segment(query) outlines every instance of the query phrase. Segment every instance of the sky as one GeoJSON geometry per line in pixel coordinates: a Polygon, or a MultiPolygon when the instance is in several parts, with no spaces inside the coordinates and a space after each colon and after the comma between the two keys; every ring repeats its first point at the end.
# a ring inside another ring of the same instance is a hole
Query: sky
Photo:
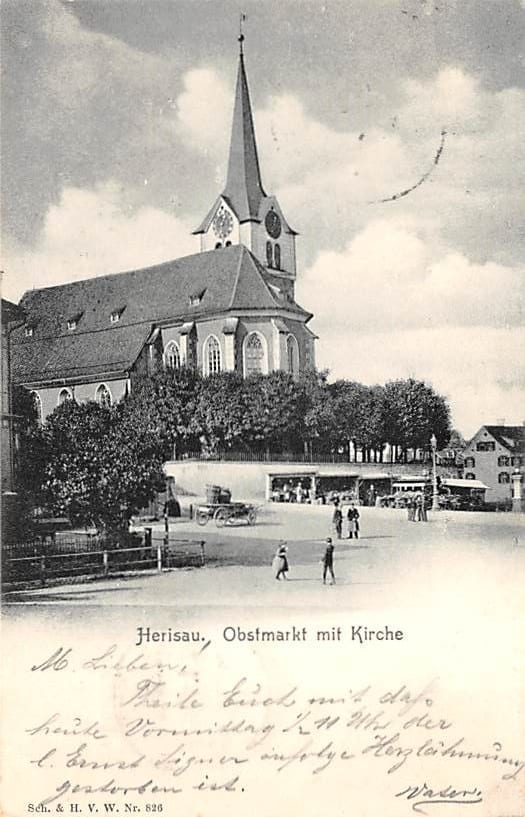
{"type": "Polygon", "coordinates": [[[289,223],[299,232],[297,301],[314,314],[318,367],[330,369],[330,378],[344,377],[370,384],[409,376],[427,381],[450,401],[453,424],[468,437],[487,421],[520,424],[525,418],[524,244],[525,22],[525,3],[518,0],[246,0],[241,4],[227,0],[2,0],[2,91],[3,297],[18,301],[24,290],[146,266],[199,251],[192,233],[224,186],[237,60],[239,11],[245,11],[245,56],[265,191],[277,196],[289,223]]]}

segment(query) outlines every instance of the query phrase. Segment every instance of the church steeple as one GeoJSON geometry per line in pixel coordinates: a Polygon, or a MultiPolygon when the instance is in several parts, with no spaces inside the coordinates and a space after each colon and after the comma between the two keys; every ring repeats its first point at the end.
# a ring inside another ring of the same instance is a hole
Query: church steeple
{"type": "Polygon", "coordinates": [[[239,37],[240,48],[231,138],[226,186],[223,194],[231,204],[241,222],[258,219],[261,200],[266,196],[262,185],[252,112],[244,61],[243,45],[244,37],[242,32],[239,37]]]}

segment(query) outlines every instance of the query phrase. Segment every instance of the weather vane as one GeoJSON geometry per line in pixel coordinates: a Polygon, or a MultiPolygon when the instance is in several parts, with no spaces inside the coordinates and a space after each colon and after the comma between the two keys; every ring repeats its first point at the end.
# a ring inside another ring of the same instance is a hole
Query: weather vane
{"type": "Polygon", "coordinates": [[[243,55],[243,43],[245,38],[243,31],[243,24],[246,19],[246,14],[241,12],[239,23],[239,35],[238,40],[240,44],[240,54],[243,55]]]}

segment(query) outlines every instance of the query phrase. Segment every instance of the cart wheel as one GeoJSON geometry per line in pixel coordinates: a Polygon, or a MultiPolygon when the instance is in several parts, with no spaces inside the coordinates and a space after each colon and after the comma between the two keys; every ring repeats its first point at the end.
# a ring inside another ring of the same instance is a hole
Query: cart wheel
{"type": "Polygon", "coordinates": [[[247,517],[248,525],[252,526],[256,524],[256,519],[257,513],[256,515],[256,510],[252,509],[249,512],[247,517]]]}
{"type": "Polygon", "coordinates": [[[196,515],[196,520],[197,524],[201,526],[205,526],[208,522],[209,518],[208,512],[206,510],[198,509],[196,515]]]}
{"type": "Polygon", "coordinates": [[[221,508],[216,511],[214,518],[217,527],[223,527],[227,523],[229,519],[229,515],[227,509],[221,508]]]}

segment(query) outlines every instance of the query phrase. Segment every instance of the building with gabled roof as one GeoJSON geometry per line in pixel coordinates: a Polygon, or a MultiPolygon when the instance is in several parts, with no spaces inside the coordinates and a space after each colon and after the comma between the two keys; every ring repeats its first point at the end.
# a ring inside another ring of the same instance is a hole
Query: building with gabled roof
{"type": "Polygon", "coordinates": [[[506,503],[510,505],[512,498],[512,473],[523,466],[525,459],[525,426],[483,425],[470,441],[463,453],[463,462],[464,478],[471,480],[480,480],[490,488],[487,497],[487,502],[506,503]]]}
{"type": "Polygon", "coordinates": [[[225,370],[248,374],[285,370],[295,375],[315,365],[314,335],[307,325],[312,315],[296,303],[294,289],[296,275],[295,232],[289,225],[275,197],[267,195],[263,189],[241,39],[226,185],[195,233],[200,244],[200,253],[145,268],[29,291],[20,302],[26,322],[12,333],[12,380],[32,390],[43,418],[65,399],[96,399],[103,403],[119,400],[132,388],[134,377],[153,372],[158,366],[194,366],[206,375],[225,370]]]}

